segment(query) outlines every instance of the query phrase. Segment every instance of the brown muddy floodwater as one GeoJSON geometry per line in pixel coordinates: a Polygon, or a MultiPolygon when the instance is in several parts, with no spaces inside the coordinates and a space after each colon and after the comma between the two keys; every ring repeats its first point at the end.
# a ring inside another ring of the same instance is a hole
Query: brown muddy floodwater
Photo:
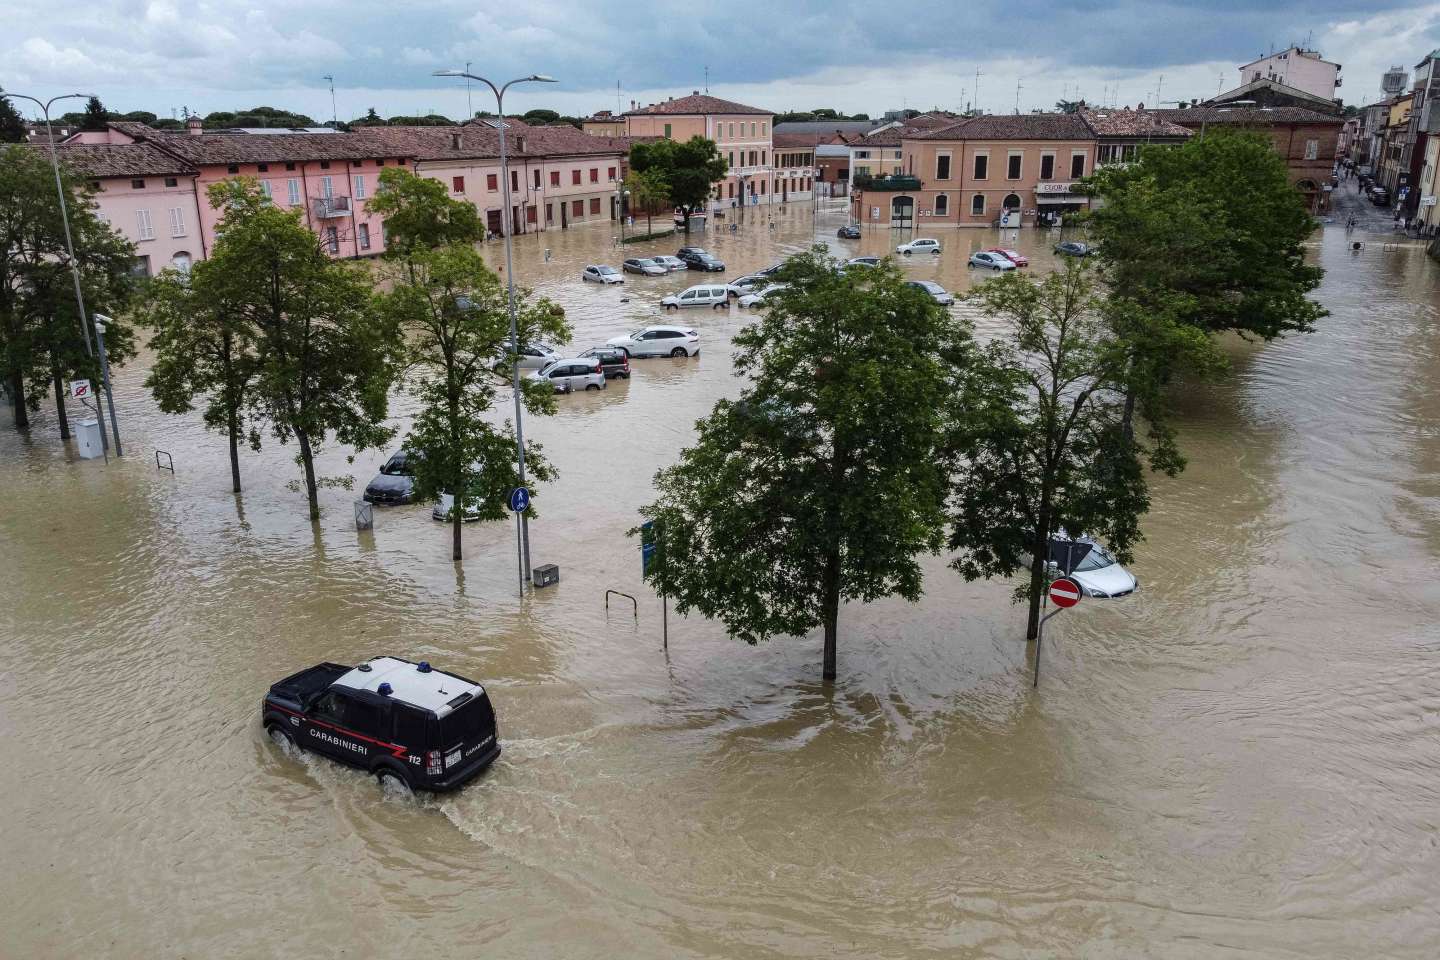
{"type": "MultiPolygon", "coordinates": [[[[123,463],[76,462],[42,415],[30,440],[0,428],[0,955],[5,958],[494,957],[635,958],[926,957],[1435,958],[1440,945],[1440,268],[1416,248],[1350,250],[1342,229],[1328,227],[1312,251],[1329,272],[1319,296],[1332,312],[1315,334],[1265,346],[1233,345],[1234,375],[1179,397],[1187,473],[1157,484],[1131,599],[1089,602],[1053,622],[1042,688],[1031,691],[1022,616],[1004,582],[965,584],[931,560],[925,600],[846,608],[836,688],[821,687],[818,636],[744,647],[711,622],[671,617],[669,657],[660,652],[660,604],[640,583],[636,544],[624,538],[657,468],[671,463],[712,401],[737,390],[726,351],[742,312],[689,312],[705,344],[699,359],[646,361],[603,393],[561,399],[558,417],[527,422],[563,474],[538,496],[533,560],[560,564],[562,583],[519,602],[510,524],[467,527],[463,568],[449,563],[449,534],[422,505],[379,512],[373,533],[356,534],[346,491],[324,491],[325,518],[312,530],[286,448],[244,457],[245,495],[229,494],[223,441],[191,418],[161,416],[142,391],[143,361],[120,373],[116,397],[130,452],[123,463]],[[507,752],[485,776],[456,795],[410,801],[383,797],[371,779],[322,759],[284,755],[261,734],[257,706],[269,682],[323,658],[349,663],[384,652],[425,659],[488,683],[507,752]],[[611,587],[640,595],[639,622],[601,601],[611,587]],[[175,476],[154,470],[155,448],[174,453],[175,476]]],[[[657,299],[703,277],[632,278],[619,290],[580,283],[582,265],[620,260],[607,225],[517,239],[517,271],[568,309],[581,347],[657,319],[657,299]]],[[[737,277],[810,240],[810,210],[794,205],[769,229],[705,237],[737,277]]],[[[905,269],[963,291],[968,250],[998,242],[991,232],[944,233],[944,257],[905,269]]],[[[366,482],[384,455],[328,450],[324,472],[366,482]]],[[[1047,270],[1052,238],[1026,230],[1013,242],[1047,270]]],[[[852,255],[885,251],[895,238],[881,232],[841,245],[852,255]]],[[[815,229],[830,239],[844,212],[826,212],[815,229]]]]}

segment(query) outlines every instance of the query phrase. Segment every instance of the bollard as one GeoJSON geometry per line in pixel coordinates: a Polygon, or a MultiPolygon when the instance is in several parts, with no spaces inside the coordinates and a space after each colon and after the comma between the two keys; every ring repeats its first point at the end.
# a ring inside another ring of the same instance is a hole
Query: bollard
{"type": "Polygon", "coordinates": [[[354,515],[357,531],[371,530],[373,526],[373,505],[363,500],[354,501],[354,515]]]}
{"type": "Polygon", "coordinates": [[[97,419],[87,419],[74,424],[74,432],[77,455],[82,459],[90,459],[102,457],[103,452],[103,438],[97,419]]]}

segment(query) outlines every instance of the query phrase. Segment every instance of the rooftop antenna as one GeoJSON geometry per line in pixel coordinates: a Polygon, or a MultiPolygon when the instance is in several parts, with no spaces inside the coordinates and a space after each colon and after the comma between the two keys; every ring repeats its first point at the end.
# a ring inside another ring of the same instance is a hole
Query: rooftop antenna
{"type": "Polygon", "coordinates": [[[1019,115],[1020,94],[1022,86],[1021,81],[1017,79],[1016,87],[1015,108],[1016,115],[1019,115]]]}
{"type": "Polygon", "coordinates": [[[616,116],[622,115],[621,83],[617,78],[616,87],[616,116]]]}
{"type": "Polygon", "coordinates": [[[465,71],[467,75],[465,79],[465,84],[467,96],[467,121],[474,119],[473,103],[471,97],[471,82],[469,76],[471,68],[471,61],[467,61],[465,65],[465,71]]]}
{"type": "Polygon", "coordinates": [[[336,107],[334,84],[334,79],[332,75],[323,75],[322,79],[326,79],[329,83],[330,91],[332,99],[332,129],[338,129],[338,111],[336,107]]]}
{"type": "Polygon", "coordinates": [[[705,81],[704,82],[704,90],[706,95],[710,94],[709,93],[708,80],[708,64],[704,68],[705,81]]]}
{"type": "Polygon", "coordinates": [[[977,66],[975,77],[974,98],[976,111],[980,112],[978,100],[979,79],[981,75],[980,69],[977,66]]]}
{"type": "Polygon", "coordinates": [[[1155,93],[1154,101],[1158,104],[1160,102],[1164,76],[1163,73],[1160,74],[1155,93]]]}

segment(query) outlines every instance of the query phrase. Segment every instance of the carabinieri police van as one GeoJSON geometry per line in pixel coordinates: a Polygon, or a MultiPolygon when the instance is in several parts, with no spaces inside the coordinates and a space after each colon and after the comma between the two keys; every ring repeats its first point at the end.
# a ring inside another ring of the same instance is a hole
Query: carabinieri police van
{"type": "Polygon", "coordinates": [[[310,750],[373,773],[381,783],[439,792],[458,788],[494,761],[501,753],[494,710],[483,686],[471,680],[432,669],[429,664],[392,657],[378,657],[352,668],[328,662],[306,669],[272,685],[262,704],[262,723],[273,741],[310,750]]]}

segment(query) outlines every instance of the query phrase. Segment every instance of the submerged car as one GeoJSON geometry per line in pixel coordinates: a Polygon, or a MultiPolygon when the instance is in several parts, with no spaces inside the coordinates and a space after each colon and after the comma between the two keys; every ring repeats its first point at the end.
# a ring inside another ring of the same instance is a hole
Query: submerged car
{"type": "Polygon", "coordinates": [[[1029,262],[1028,258],[1011,248],[1000,248],[989,248],[986,252],[1003,256],[1011,262],[1017,267],[1023,267],[1028,266],[1029,262]]]}
{"type": "Polygon", "coordinates": [[[1088,256],[1092,253],[1092,249],[1087,243],[1076,241],[1064,241],[1055,245],[1054,252],[1065,256],[1084,257],[1088,256]]]}
{"type": "Polygon", "coordinates": [[[921,290],[927,294],[938,304],[944,306],[949,306],[955,304],[955,298],[938,283],[926,280],[907,281],[907,285],[921,290]]]}
{"type": "Polygon", "coordinates": [[[387,788],[403,791],[422,790],[441,792],[458,788],[488,767],[501,753],[495,712],[483,685],[463,677],[433,669],[428,663],[381,655],[352,668],[326,661],[272,684],[262,702],[262,724],[271,740],[280,745],[313,751],[368,772],[387,788]]]}
{"type": "Polygon", "coordinates": [[[896,247],[896,252],[908,256],[917,253],[927,253],[937,255],[941,253],[941,246],[938,240],[924,238],[913,240],[905,244],[901,244],[896,247]]]}
{"type": "Polygon", "coordinates": [[[967,266],[981,267],[1001,271],[1016,269],[1016,264],[1008,258],[1001,254],[989,251],[979,251],[971,255],[968,261],[967,266]]]}
{"type": "Polygon", "coordinates": [[[585,357],[557,360],[531,375],[534,380],[549,383],[557,393],[572,393],[578,390],[605,390],[608,385],[601,361],[595,357],[585,357]]]}
{"type": "Polygon", "coordinates": [[[650,276],[667,274],[669,269],[649,258],[626,258],[622,264],[622,269],[626,272],[650,276]]]}
{"type": "Polygon", "coordinates": [[[698,356],[700,349],[698,331],[689,328],[663,325],[645,327],[627,335],[610,338],[606,345],[624,350],[630,357],[659,356],[681,357],[698,356]]]}
{"type": "Polygon", "coordinates": [[[1068,538],[1061,534],[1050,540],[1050,563],[1061,572],[1070,569],[1069,577],[1079,583],[1087,597],[1114,598],[1129,595],[1138,589],[1139,581],[1126,569],[1099,543],[1087,537],[1068,538]]]}
{"type": "Polygon", "coordinates": [[[785,289],[789,285],[782,283],[777,283],[768,286],[761,290],[739,297],[738,306],[745,308],[762,307],[768,304],[771,297],[775,296],[785,289]]]}
{"type": "Polygon", "coordinates": [[[378,474],[367,484],[362,497],[367,502],[378,505],[397,505],[410,503],[413,496],[413,466],[410,461],[410,455],[407,450],[402,449],[390,457],[381,467],[378,474]]]}
{"type": "Polygon", "coordinates": [[[677,257],[668,255],[658,255],[650,258],[655,263],[663,267],[670,272],[687,270],[687,266],[685,261],[677,257]]]}
{"type": "Polygon", "coordinates": [[[837,237],[841,239],[860,239],[862,236],[861,228],[856,224],[848,224],[837,229],[837,237]]]}
{"type": "Polygon", "coordinates": [[[604,284],[624,284],[623,275],[613,267],[606,265],[588,265],[582,272],[582,279],[586,281],[597,282],[604,284]]]}
{"type": "Polygon", "coordinates": [[[862,256],[849,259],[843,266],[842,269],[852,267],[878,267],[881,263],[881,258],[874,256],[862,256]]]}
{"type": "MultiPolygon", "coordinates": [[[[432,518],[437,521],[447,522],[451,521],[451,512],[454,507],[454,494],[448,491],[440,493],[439,499],[432,508],[432,518]]],[[[462,516],[464,522],[477,522],[480,518],[478,503],[470,502],[464,510],[462,516]]]]}

